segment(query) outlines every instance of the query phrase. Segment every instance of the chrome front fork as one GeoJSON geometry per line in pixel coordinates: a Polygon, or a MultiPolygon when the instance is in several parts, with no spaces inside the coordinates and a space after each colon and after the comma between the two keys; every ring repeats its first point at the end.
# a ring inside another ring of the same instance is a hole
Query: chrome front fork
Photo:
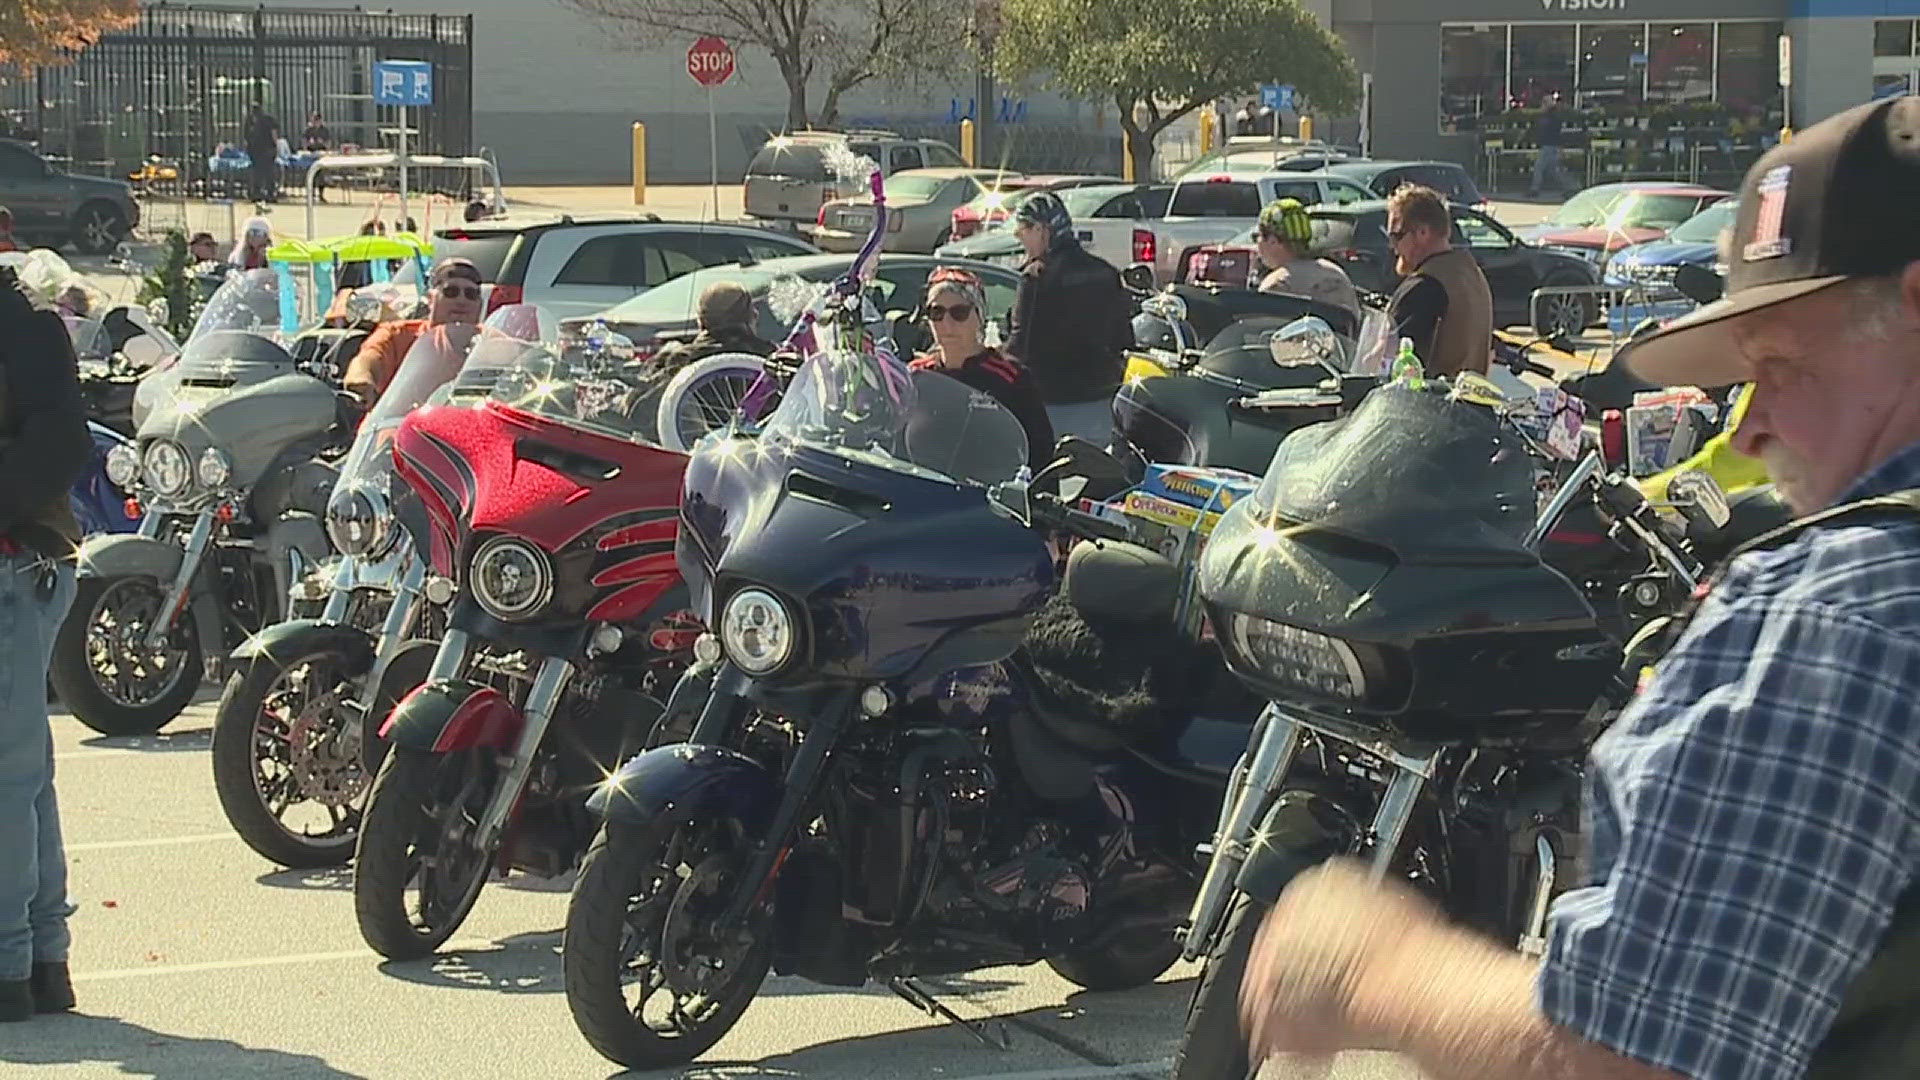
{"type": "Polygon", "coordinates": [[[566,659],[550,657],[542,661],[527,695],[521,730],[506,760],[506,770],[483,812],[477,832],[481,849],[491,851],[497,845],[512,807],[517,802],[532,767],[536,753],[549,727],[572,670],[572,664],[566,659]]]}
{"type": "Polygon", "coordinates": [[[1258,826],[1283,788],[1306,731],[1313,731],[1356,746],[1384,760],[1393,770],[1368,834],[1370,877],[1377,882],[1388,874],[1426,781],[1431,775],[1440,751],[1427,747],[1399,748],[1365,727],[1325,717],[1297,717],[1269,704],[1256,728],[1252,746],[1235,767],[1212,848],[1212,857],[1191,912],[1183,944],[1183,958],[1191,960],[1207,954],[1228,909],[1238,875],[1252,851],[1258,826]]]}
{"type": "Polygon", "coordinates": [[[374,661],[364,684],[370,694],[377,693],[386,670],[406,641],[417,620],[423,602],[422,591],[425,569],[420,559],[410,559],[397,586],[375,647],[374,661]]]}
{"type": "Polygon", "coordinates": [[[182,560],[155,619],[149,627],[143,644],[148,649],[156,652],[165,649],[173,625],[186,601],[188,592],[209,544],[214,523],[214,513],[209,510],[199,513],[186,540],[182,560]]]}

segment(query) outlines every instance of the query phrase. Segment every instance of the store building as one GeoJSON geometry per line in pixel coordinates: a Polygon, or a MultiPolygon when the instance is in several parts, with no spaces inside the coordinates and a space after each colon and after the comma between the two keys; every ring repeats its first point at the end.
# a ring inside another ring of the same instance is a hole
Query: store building
{"type": "Polygon", "coordinates": [[[1920,49],[1915,37],[1919,0],[1578,0],[1332,0],[1330,20],[1372,82],[1369,140],[1375,155],[1465,162],[1498,190],[1524,186],[1533,158],[1532,130],[1543,102],[1557,94],[1570,127],[1568,167],[1576,182],[1654,176],[1732,183],[1786,123],[1798,128],[1877,95],[1920,89],[1920,49]],[[1779,87],[1778,40],[1784,33],[1792,42],[1792,88],[1779,87]]]}

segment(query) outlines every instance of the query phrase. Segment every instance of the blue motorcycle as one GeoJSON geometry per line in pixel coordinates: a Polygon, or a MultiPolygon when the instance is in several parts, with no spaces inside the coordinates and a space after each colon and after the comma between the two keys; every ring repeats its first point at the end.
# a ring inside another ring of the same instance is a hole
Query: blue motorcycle
{"type": "Polygon", "coordinates": [[[1112,990],[1148,983],[1172,964],[1197,872],[1196,849],[1213,833],[1227,774],[1245,744],[1258,704],[1233,687],[1214,649],[1175,629],[1179,568],[1126,540],[1128,527],[1073,509],[1051,494],[1057,466],[1010,484],[1028,459],[1022,427],[1002,406],[938,372],[910,372],[887,353],[828,349],[801,366],[760,434],[723,433],[696,447],[686,472],[677,545],[678,567],[709,629],[656,726],[656,746],[629,760],[589,801],[603,822],[572,891],[563,947],[566,993],[577,1026],[600,1054],[636,1070],[678,1066],[705,1051],[738,1021],[769,970],[845,987],[878,980],[926,1011],[957,1021],[914,978],[1041,961],[1087,989],[1112,990]],[[1077,545],[1059,581],[1050,536],[1062,533],[1096,541],[1077,545]]]}
{"type": "Polygon", "coordinates": [[[83,536],[105,533],[123,533],[135,531],[139,526],[139,517],[130,517],[126,511],[127,492],[109,478],[106,467],[107,454],[118,445],[131,445],[131,440],[101,423],[88,420],[88,428],[93,441],[93,452],[88,469],[70,488],[70,504],[83,536]]]}

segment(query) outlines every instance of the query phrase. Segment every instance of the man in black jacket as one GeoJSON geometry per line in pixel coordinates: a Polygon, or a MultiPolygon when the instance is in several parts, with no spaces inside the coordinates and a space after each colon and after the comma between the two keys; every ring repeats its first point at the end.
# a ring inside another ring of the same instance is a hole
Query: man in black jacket
{"type": "Polygon", "coordinates": [[[0,269],[0,638],[9,646],[0,653],[0,1021],[17,1021],[74,1007],[73,992],[68,976],[67,873],[53,782],[53,755],[45,688],[52,641],[75,596],[73,549],[79,537],[67,492],[89,462],[92,450],[79,390],[75,354],[61,319],[53,313],[33,310],[10,270],[0,269]]]}
{"type": "Polygon", "coordinates": [[[692,339],[667,346],[655,357],[655,362],[662,370],[675,371],[686,365],[713,355],[742,352],[764,357],[772,355],[774,345],[758,336],[754,329],[755,316],[753,295],[735,281],[720,281],[709,286],[701,293],[697,308],[699,331],[692,339]]]}
{"type": "Polygon", "coordinates": [[[1104,447],[1112,440],[1111,399],[1124,378],[1124,352],[1132,340],[1130,302],[1114,267],[1085,250],[1075,235],[1071,219],[1059,196],[1043,191],[1022,203],[1015,213],[1015,230],[1028,256],[1005,350],[1028,368],[1037,379],[1055,435],[1078,435],[1104,447]]]}

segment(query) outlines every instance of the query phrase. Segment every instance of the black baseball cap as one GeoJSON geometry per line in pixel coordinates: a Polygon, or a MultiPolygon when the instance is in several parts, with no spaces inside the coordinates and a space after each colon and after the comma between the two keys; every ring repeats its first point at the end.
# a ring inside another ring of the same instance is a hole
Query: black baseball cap
{"type": "Polygon", "coordinates": [[[1920,257],[1920,96],[1907,95],[1861,105],[1815,124],[1761,156],[1741,184],[1734,225],[1721,239],[1721,254],[1727,266],[1725,297],[1674,321],[1655,334],[1623,349],[1620,357],[1639,378],[1660,385],[1722,386],[1751,377],[1730,330],[1736,317],[1819,291],[1853,278],[1895,274],[1920,257]]]}

